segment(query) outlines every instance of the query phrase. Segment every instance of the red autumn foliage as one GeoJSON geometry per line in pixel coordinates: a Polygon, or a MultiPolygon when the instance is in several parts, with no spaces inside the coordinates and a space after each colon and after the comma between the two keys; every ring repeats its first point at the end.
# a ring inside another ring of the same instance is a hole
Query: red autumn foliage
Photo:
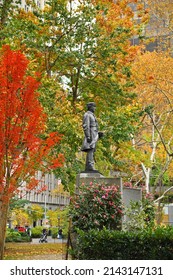
{"type": "Polygon", "coordinates": [[[27,70],[29,62],[25,56],[19,51],[12,51],[9,46],[4,46],[0,54],[0,137],[0,199],[8,201],[11,196],[15,193],[22,182],[26,181],[27,187],[32,190],[39,182],[34,177],[36,172],[39,168],[43,173],[51,169],[49,168],[55,168],[60,167],[63,163],[64,158],[63,155],[50,156],[50,150],[60,141],[61,136],[56,133],[52,133],[46,138],[39,136],[45,133],[46,116],[39,100],[38,88],[40,84],[36,74],[36,78],[27,74],[27,70]]]}

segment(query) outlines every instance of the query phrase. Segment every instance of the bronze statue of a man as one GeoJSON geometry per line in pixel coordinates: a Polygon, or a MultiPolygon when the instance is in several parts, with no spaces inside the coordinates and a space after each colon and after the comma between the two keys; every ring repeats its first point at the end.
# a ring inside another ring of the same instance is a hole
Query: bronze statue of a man
{"type": "Polygon", "coordinates": [[[102,135],[102,133],[98,131],[98,123],[94,114],[96,108],[96,104],[93,102],[89,102],[87,105],[87,112],[85,112],[83,119],[83,128],[85,136],[81,150],[87,153],[86,158],[86,162],[85,171],[96,171],[94,168],[94,153],[96,149],[96,144],[98,140],[102,135]]]}

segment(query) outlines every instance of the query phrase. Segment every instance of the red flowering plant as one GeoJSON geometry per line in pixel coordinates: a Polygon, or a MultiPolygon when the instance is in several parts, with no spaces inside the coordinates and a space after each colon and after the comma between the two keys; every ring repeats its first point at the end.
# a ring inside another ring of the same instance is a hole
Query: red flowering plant
{"type": "Polygon", "coordinates": [[[122,219],[123,211],[120,189],[118,186],[108,186],[100,184],[93,183],[91,182],[89,186],[82,185],[79,189],[79,193],[73,197],[71,199],[70,212],[72,220],[73,227],[81,229],[86,231],[90,229],[98,229],[100,230],[104,228],[111,229],[121,229],[121,223],[122,219]]]}

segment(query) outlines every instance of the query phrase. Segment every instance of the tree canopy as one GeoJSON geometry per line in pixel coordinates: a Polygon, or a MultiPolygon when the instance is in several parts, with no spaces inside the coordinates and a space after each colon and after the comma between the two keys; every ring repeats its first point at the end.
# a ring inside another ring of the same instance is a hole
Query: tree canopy
{"type": "Polygon", "coordinates": [[[28,74],[27,69],[29,62],[25,56],[19,51],[14,51],[10,49],[10,47],[5,45],[2,49],[0,55],[0,110],[1,114],[0,125],[0,249],[0,255],[2,258],[4,240],[6,228],[6,223],[9,201],[18,191],[20,187],[30,190],[38,186],[38,181],[35,177],[35,171],[40,170],[43,172],[47,172],[62,165],[64,159],[62,154],[56,155],[49,154],[54,146],[58,144],[61,138],[58,132],[47,134],[46,123],[46,116],[44,112],[43,107],[39,101],[39,97],[38,88],[40,83],[38,74],[35,74],[35,77],[28,74]]]}

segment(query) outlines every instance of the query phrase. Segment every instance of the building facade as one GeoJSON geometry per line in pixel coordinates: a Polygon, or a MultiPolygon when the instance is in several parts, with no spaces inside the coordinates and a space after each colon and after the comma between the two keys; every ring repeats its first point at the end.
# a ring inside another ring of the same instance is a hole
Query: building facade
{"type": "MultiPolygon", "coordinates": [[[[26,11],[31,11],[32,10],[32,6],[28,4],[26,0],[21,0],[21,6],[20,4],[21,8],[22,8],[26,11]]],[[[36,5],[41,9],[43,9],[45,5],[46,1],[47,0],[34,0],[36,5]]]]}
{"type": "Polygon", "coordinates": [[[38,186],[32,190],[27,190],[27,188],[23,187],[20,190],[20,195],[19,193],[20,198],[26,199],[27,200],[32,204],[37,204],[47,210],[54,210],[58,208],[62,208],[68,205],[69,203],[69,194],[63,190],[63,187],[60,179],[57,179],[53,173],[44,175],[44,177],[41,172],[42,171],[38,171],[36,174],[36,180],[38,180],[38,186]]]}

